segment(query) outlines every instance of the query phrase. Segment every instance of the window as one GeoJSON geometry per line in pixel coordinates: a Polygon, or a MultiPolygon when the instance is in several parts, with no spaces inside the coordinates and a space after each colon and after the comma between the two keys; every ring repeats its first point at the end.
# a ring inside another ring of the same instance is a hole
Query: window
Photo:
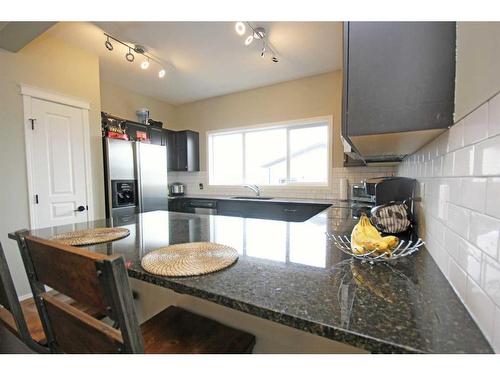
{"type": "Polygon", "coordinates": [[[214,185],[241,185],[245,184],[268,185],[328,185],[330,150],[330,117],[321,119],[296,121],[290,123],[263,127],[255,127],[228,131],[208,133],[209,184],[214,185]]]}

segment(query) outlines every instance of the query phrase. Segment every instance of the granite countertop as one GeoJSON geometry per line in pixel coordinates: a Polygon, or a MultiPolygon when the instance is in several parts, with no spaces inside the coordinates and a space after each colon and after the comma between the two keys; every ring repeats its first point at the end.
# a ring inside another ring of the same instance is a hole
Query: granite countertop
{"type": "MultiPolygon", "coordinates": [[[[136,215],[135,222],[122,225],[130,230],[130,236],[112,243],[93,246],[88,249],[103,253],[124,255],[131,277],[201,298],[266,319],[373,352],[436,353],[491,353],[492,349],[440,270],[425,249],[396,263],[371,265],[351,259],[328,241],[324,232],[341,234],[350,232],[354,223],[348,202],[329,201],[333,206],[303,222],[291,222],[210,215],[157,211],[136,215]],[[235,247],[241,255],[236,264],[224,270],[204,276],[173,278],[151,275],[140,267],[140,259],[150,251],[171,244],[196,241],[209,241],[222,243],[235,247]]],[[[31,234],[47,238],[54,234],[90,227],[121,226],[115,219],[98,221],[31,231],[31,234]]]]}

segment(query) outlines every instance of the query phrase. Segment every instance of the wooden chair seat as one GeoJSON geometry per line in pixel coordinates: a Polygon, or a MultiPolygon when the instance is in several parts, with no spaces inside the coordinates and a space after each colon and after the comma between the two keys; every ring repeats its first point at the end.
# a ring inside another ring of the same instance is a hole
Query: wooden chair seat
{"type": "MultiPolygon", "coordinates": [[[[33,298],[22,300],[20,303],[27,326],[33,340],[43,345],[46,343],[46,340],[42,324],[33,298]]],[[[100,320],[104,315],[98,313],[87,307],[80,304],[66,296],[55,291],[48,292],[61,301],[67,303],[80,310],[100,320]]],[[[0,320],[7,329],[8,329],[13,333],[17,335],[17,330],[15,322],[11,313],[6,309],[0,306],[0,320]]]]}
{"type": "Polygon", "coordinates": [[[175,306],[170,306],[147,321],[140,326],[144,341],[145,354],[220,354],[251,353],[255,342],[255,337],[248,333],[230,327],[175,306]]]}

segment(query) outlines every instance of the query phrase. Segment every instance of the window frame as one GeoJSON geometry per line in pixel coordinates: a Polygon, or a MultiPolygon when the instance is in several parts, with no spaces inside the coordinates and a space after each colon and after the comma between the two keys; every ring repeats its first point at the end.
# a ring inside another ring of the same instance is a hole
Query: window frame
{"type": "Polygon", "coordinates": [[[320,123],[326,123],[327,129],[327,179],[325,183],[313,182],[294,182],[289,181],[284,184],[274,184],[258,185],[266,188],[295,189],[299,188],[310,187],[327,190],[331,189],[332,160],[333,154],[333,132],[332,128],[333,120],[333,116],[322,116],[261,124],[206,131],[206,161],[208,177],[208,185],[213,187],[222,188],[228,188],[243,187],[246,183],[244,180],[246,176],[245,136],[242,137],[243,168],[242,173],[243,180],[241,184],[217,184],[213,183],[212,167],[213,163],[212,146],[212,137],[216,135],[222,135],[238,133],[247,133],[257,131],[280,129],[286,129],[287,133],[286,152],[287,158],[286,162],[287,178],[290,178],[290,138],[289,134],[290,130],[312,127],[318,127],[320,123]]]}

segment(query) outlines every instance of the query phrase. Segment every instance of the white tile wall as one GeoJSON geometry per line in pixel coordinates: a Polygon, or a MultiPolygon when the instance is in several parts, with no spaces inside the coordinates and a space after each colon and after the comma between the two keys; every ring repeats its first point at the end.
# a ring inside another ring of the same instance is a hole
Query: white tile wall
{"type": "MultiPolygon", "coordinates": [[[[291,189],[276,187],[262,187],[262,194],[279,197],[320,199],[338,199],[340,196],[340,182],[342,178],[347,178],[349,183],[360,182],[368,178],[383,176],[391,176],[396,174],[396,167],[351,167],[349,168],[333,168],[331,175],[331,188],[326,188],[295,187],[291,189]]],[[[239,187],[224,187],[210,186],[208,183],[208,174],[204,171],[194,173],[180,172],[169,172],[168,177],[169,183],[178,182],[185,184],[185,190],[186,194],[199,195],[226,195],[230,196],[239,195],[251,195],[254,193],[247,188],[239,187]],[[202,191],[198,186],[201,182],[204,187],[202,191]]]]}
{"type": "Polygon", "coordinates": [[[406,158],[397,170],[399,175],[418,178],[422,201],[418,207],[421,235],[425,239],[427,248],[470,312],[496,352],[500,354],[500,93],[416,153],[406,158]]]}

